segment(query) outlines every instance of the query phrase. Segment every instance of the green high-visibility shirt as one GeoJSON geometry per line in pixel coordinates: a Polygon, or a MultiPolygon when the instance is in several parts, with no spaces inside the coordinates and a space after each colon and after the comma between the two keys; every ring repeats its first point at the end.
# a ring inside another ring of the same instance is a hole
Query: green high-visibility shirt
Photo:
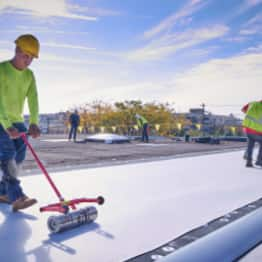
{"type": "Polygon", "coordinates": [[[149,122],[142,116],[139,116],[138,120],[137,118],[137,123],[139,127],[141,127],[145,124],[149,122]]]}
{"type": "Polygon", "coordinates": [[[249,104],[247,112],[242,124],[243,124],[243,126],[254,130],[258,132],[262,132],[262,102],[254,102],[249,104]]]}
{"type": "Polygon", "coordinates": [[[10,61],[5,61],[0,64],[0,123],[5,129],[11,127],[13,123],[20,122],[24,122],[23,114],[24,104],[26,99],[27,99],[29,111],[30,111],[30,124],[38,124],[39,112],[38,96],[37,91],[35,78],[33,73],[30,69],[20,70],[16,69],[11,63],[10,61]]]}

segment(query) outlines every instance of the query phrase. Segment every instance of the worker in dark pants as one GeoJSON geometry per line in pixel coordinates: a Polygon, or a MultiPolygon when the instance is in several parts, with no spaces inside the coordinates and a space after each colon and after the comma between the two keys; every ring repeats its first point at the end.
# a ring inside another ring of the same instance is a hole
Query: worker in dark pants
{"type": "Polygon", "coordinates": [[[262,99],[261,101],[249,103],[242,108],[242,112],[246,114],[242,124],[245,132],[248,138],[248,144],[246,154],[246,167],[252,167],[253,165],[252,161],[252,157],[254,146],[256,142],[259,144],[259,150],[255,164],[259,166],[262,166],[262,99]]]}
{"type": "Polygon", "coordinates": [[[190,142],[190,136],[188,132],[186,132],[185,135],[185,142],[188,143],[190,142]]]}
{"type": "Polygon", "coordinates": [[[74,113],[71,114],[69,118],[70,126],[71,126],[69,134],[69,136],[68,140],[71,141],[73,135],[73,141],[76,142],[77,133],[78,127],[80,123],[80,117],[77,110],[75,110],[74,113]]]}
{"type": "Polygon", "coordinates": [[[137,121],[138,127],[142,129],[142,142],[146,142],[147,143],[149,142],[148,127],[148,121],[142,116],[138,114],[135,115],[137,121]]]}

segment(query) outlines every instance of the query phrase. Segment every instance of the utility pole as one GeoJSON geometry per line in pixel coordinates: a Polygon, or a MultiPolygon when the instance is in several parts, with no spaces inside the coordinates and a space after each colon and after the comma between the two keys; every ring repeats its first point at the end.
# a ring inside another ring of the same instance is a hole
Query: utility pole
{"type": "Polygon", "coordinates": [[[202,122],[201,120],[202,124],[201,122],[202,126],[202,131],[204,137],[205,134],[205,129],[204,125],[205,121],[204,118],[205,120],[205,106],[207,106],[203,103],[200,105],[202,109],[202,122]]]}
{"type": "Polygon", "coordinates": [[[203,103],[200,105],[203,111],[203,116],[205,113],[205,106],[207,106],[203,103]]]}

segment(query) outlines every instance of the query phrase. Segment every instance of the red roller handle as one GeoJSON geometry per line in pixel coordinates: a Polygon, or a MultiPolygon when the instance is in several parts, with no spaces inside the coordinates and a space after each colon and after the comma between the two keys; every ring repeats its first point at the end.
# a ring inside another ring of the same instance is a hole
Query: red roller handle
{"type": "Polygon", "coordinates": [[[38,157],[34,150],[30,144],[27,139],[27,137],[25,133],[21,133],[21,138],[22,138],[24,142],[30,150],[37,164],[42,171],[46,177],[51,186],[55,192],[60,201],[64,201],[64,199],[56,186],[50,176],[42,163],[38,157]]]}
{"type": "Polygon", "coordinates": [[[82,203],[96,203],[100,205],[102,205],[104,202],[104,198],[101,196],[100,196],[96,198],[80,198],[62,202],[58,203],[51,204],[40,208],[40,212],[51,211],[55,212],[66,213],[69,211],[69,207],[73,208],[71,209],[76,209],[75,205],[82,203]]]}
{"type": "Polygon", "coordinates": [[[76,205],[82,203],[88,202],[88,203],[92,202],[101,205],[104,203],[104,197],[100,196],[96,198],[80,198],[67,201],[65,201],[58,189],[51,178],[44,166],[40,160],[32,147],[28,141],[27,137],[25,133],[21,133],[21,138],[22,138],[24,142],[30,150],[33,156],[39,167],[42,171],[53,189],[55,192],[60,201],[59,203],[51,204],[40,208],[40,212],[49,211],[64,213],[64,214],[68,213],[70,206],[72,209],[76,209],[76,205]]]}

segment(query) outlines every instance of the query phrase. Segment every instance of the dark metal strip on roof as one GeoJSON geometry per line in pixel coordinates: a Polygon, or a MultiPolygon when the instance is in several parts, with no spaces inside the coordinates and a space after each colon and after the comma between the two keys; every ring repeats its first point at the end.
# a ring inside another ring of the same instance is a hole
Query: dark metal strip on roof
{"type": "MultiPolygon", "coordinates": [[[[214,236],[216,235],[211,233],[221,232],[221,229],[225,228],[225,226],[234,224],[234,222],[240,222],[241,218],[247,218],[247,215],[254,214],[254,211],[260,211],[260,215],[262,216],[262,198],[257,200],[239,208],[232,211],[205,224],[194,229],[166,243],[159,247],[147,252],[127,260],[124,262],[138,262],[167,261],[165,262],[174,261],[201,261],[189,254],[190,252],[189,247],[194,245],[189,244],[197,243],[201,240],[207,239],[207,237],[211,235],[214,236]],[[182,250],[187,247],[187,259],[184,254],[185,260],[183,260],[183,253],[181,256],[182,250]],[[179,256],[179,260],[176,256],[176,252],[179,256]],[[191,258],[195,260],[186,260],[191,258]]],[[[242,244],[242,250],[237,250],[242,252],[242,254],[238,254],[236,258],[246,252],[252,247],[251,244],[256,245],[259,240],[254,236],[251,242],[247,240],[247,246],[245,251],[242,251],[245,249],[242,244]]],[[[206,252],[206,256],[213,256],[218,252],[223,252],[222,248],[221,250],[214,252],[210,255],[210,251],[206,252]]],[[[213,257],[211,262],[218,261],[233,261],[228,259],[222,260],[217,260],[213,257]]],[[[210,249],[208,246],[210,242],[205,241],[206,246],[206,250],[210,249]]],[[[261,221],[259,225],[261,229],[262,223],[262,218],[257,221],[261,221]]],[[[235,233],[235,226],[233,231],[225,234],[229,234],[235,233]]],[[[252,220],[245,224],[254,224],[252,220]]],[[[223,254],[219,254],[219,259],[223,256],[223,254]]],[[[227,240],[220,239],[222,242],[227,240]]],[[[256,221],[256,219],[252,217],[253,220],[256,221]]],[[[256,232],[255,228],[252,232],[256,232]]],[[[262,239],[262,234],[261,236],[260,242],[262,239]]],[[[195,247],[194,251],[197,252],[195,247]]],[[[225,256],[230,254],[226,253],[225,256]]],[[[236,230],[242,230],[240,228],[236,230]]],[[[240,227],[240,224],[237,225],[240,227]]],[[[242,233],[242,235],[246,232],[242,233]]]]}

